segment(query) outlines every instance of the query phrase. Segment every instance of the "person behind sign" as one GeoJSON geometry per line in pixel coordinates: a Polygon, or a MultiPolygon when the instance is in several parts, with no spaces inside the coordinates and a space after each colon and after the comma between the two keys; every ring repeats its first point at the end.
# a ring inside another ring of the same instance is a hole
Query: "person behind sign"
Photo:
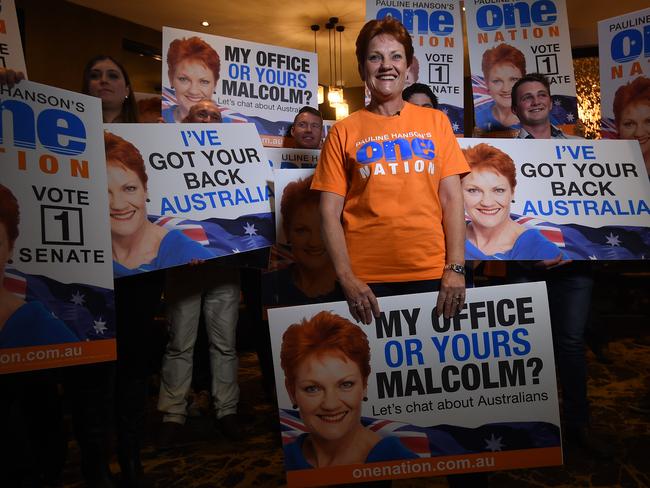
{"type": "Polygon", "coordinates": [[[311,188],[321,191],[321,213],[324,240],[353,317],[367,324],[380,313],[376,296],[404,294],[439,290],[436,311],[448,317],[462,309],[465,296],[464,255],[465,228],[460,177],[468,172],[469,168],[455,138],[448,118],[441,112],[406,103],[401,96],[413,52],[411,37],[405,27],[393,17],[372,21],[363,27],[356,41],[356,52],[360,74],[371,94],[370,104],[334,125],[324,145],[311,188]]]}
{"type": "Polygon", "coordinates": [[[221,113],[215,102],[210,99],[205,99],[192,106],[187,116],[181,121],[184,123],[222,123],[222,118],[221,113]]]}
{"type": "Polygon", "coordinates": [[[519,120],[511,109],[511,91],[514,83],[526,74],[526,61],[523,53],[515,47],[502,43],[484,52],[481,66],[488,94],[493,100],[477,107],[475,111],[477,128],[486,131],[495,131],[508,129],[519,124],[519,120]]]}
{"type": "Polygon", "coordinates": [[[291,326],[283,333],[280,359],[285,378],[285,386],[294,408],[298,410],[307,432],[299,436],[295,441],[284,446],[286,469],[290,470],[406,459],[417,459],[417,455],[405,447],[397,437],[382,437],[361,424],[362,405],[366,398],[370,365],[370,350],[367,336],[360,327],[341,317],[330,312],[324,311],[291,326]]]}
{"type": "Polygon", "coordinates": [[[83,72],[82,93],[101,98],[103,119],[104,123],[111,123],[124,122],[129,123],[138,122],[138,109],[127,71],[118,61],[108,55],[98,55],[91,59],[84,68],[83,72]]]}
{"type": "Polygon", "coordinates": [[[462,150],[472,171],[462,181],[465,210],[470,220],[467,226],[467,238],[465,242],[465,259],[494,259],[511,260],[516,259],[529,260],[554,259],[562,252],[556,245],[543,236],[539,230],[527,228],[513,221],[510,216],[510,205],[513,200],[516,183],[516,169],[513,161],[508,154],[488,144],[482,143],[462,150]]]}
{"type": "Polygon", "coordinates": [[[191,107],[195,104],[205,99],[211,99],[220,76],[220,59],[218,54],[207,42],[195,36],[190,38],[176,39],[171,42],[167,54],[167,61],[169,82],[174,91],[175,105],[162,109],[162,115],[165,122],[181,122],[188,114],[191,107]]]}
{"type": "Polygon", "coordinates": [[[19,209],[17,200],[10,189],[0,184],[0,348],[26,347],[75,342],[80,341],[63,322],[52,315],[41,302],[35,300],[27,302],[17,296],[5,286],[5,270],[7,263],[11,261],[14,245],[19,233],[19,209]]]}
{"type": "MultiPolygon", "coordinates": [[[[585,331],[589,320],[592,290],[594,285],[592,266],[589,261],[570,261],[560,252],[556,258],[533,262],[510,261],[508,274],[516,282],[545,281],[547,286],[552,329],[562,394],[562,409],[565,435],[569,448],[577,447],[599,458],[607,458],[614,454],[612,446],[594,433],[589,424],[589,405],[587,393],[587,363],[585,355],[585,331]]],[[[575,137],[565,135],[560,129],[551,123],[552,99],[548,79],[540,73],[531,73],[518,80],[512,88],[512,109],[522,123],[516,137],[520,139],[567,139],[575,137]]]]}
{"type": "MultiPolygon", "coordinates": [[[[237,382],[238,362],[236,339],[240,294],[239,274],[237,268],[222,266],[218,259],[206,263],[193,261],[187,266],[177,267],[167,270],[166,289],[166,313],[170,326],[170,336],[162,362],[158,408],[164,415],[158,441],[159,448],[173,447],[188,415],[187,398],[192,380],[194,355],[203,351],[195,351],[200,316],[202,311],[209,343],[211,383],[210,387],[218,429],[231,440],[240,440],[241,428],[236,412],[239,399],[239,387],[237,382]]],[[[221,115],[217,106],[212,100],[203,100],[192,107],[183,122],[192,123],[221,123],[221,115]]]]}
{"type": "Polygon", "coordinates": [[[147,217],[147,176],[143,159],[137,148],[131,143],[116,135],[106,132],[104,134],[108,180],[109,206],[114,270],[115,277],[126,276],[187,263],[193,259],[208,259],[212,257],[211,253],[199,243],[187,237],[179,230],[170,231],[149,221],[147,217]]]}
{"type": "Polygon", "coordinates": [[[323,121],[322,116],[319,110],[308,106],[304,106],[299,111],[295,118],[290,131],[295,143],[295,148],[306,149],[319,149],[322,141],[323,121]]]}
{"type": "Polygon", "coordinates": [[[402,95],[403,100],[422,107],[436,109],[438,108],[438,99],[429,86],[421,83],[414,83],[403,90],[402,95]]]}
{"type": "Polygon", "coordinates": [[[617,131],[620,139],[635,139],[639,141],[646,168],[650,175],[650,78],[640,76],[618,88],[615,94],[613,105],[613,109],[617,131]]]}

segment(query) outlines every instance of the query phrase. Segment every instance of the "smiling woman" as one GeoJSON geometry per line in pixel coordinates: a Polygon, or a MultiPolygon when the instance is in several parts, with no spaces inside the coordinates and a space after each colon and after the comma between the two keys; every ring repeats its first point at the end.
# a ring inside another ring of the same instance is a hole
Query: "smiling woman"
{"type": "Polygon", "coordinates": [[[482,70],[488,94],[493,100],[476,108],[476,125],[480,130],[495,131],[516,126],[519,121],[516,115],[511,111],[511,90],[516,81],[526,74],[526,61],[523,53],[515,47],[503,43],[484,51],[482,59],[482,70]]]}
{"type": "Polygon", "coordinates": [[[205,99],[211,99],[219,79],[220,61],[218,53],[207,43],[198,37],[190,37],[171,41],[167,55],[168,75],[171,87],[175,90],[176,105],[163,110],[162,115],[165,122],[181,122],[188,114],[192,106],[205,99]]]}
{"type": "Polygon", "coordinates": [[[484,143],[463,149],[466,159],[473,171],[462,180],[465,211],[470,220],[467,226],[467,238],[465,244],[465,259],[539,260],[556,258],[561,252],[557,246],[545,238],[537,229],[527,229],[510,218],[510,207],[516,185],[516,171],[514,162],[505,152],[484,143]]]}
{"type": "Polygon", "coordinates": [[[147,199],[147,177],[142,156],[134,145],[118,136],[105,131],[105,144],[108,180],[109,207],[114,267],[115,277],[125,276],[186,263],[193,259],[208,259],[214,256],[200,244],[190,239],[177,230],[169,231],[150,222],[147,217],[146,203],[147,199]]]}
{"type": "Polygon", "coordinates": [[[284,446],[286,470],[303,469],[404,459],[414,459],[418,456],[402,445],[397,437],[383,437],[361,425],[362,403],[365,399],[370,368],[370,349],[366,335],[360,327],[337,315],[324,311],[298,324],[291,325],[283,335],[280,357],[287,391],[308,432],[284,446]]]}
{"type": "Polygon", "coordinates": [[[393,295],[440,290],[436,311],[448,317],[462,309],[465,294],[463,245],[464,231],[460,178],[469,170],[454,135],[448,118],[441,112],[406,103],[402,98],[407,73],[413,59],[413,47],[410,34],[400,22],[391,17],[380,20],[373,20],[364,25],[356,41],[356,52],[359,71],[371,95],[371,101],[367,106],[334,125],[327,136],[311,187],[321,192],[320,203],[324,240],[353,317],[368,324],[380,313],[376,297],[382,289],[393,295]]]}
{"type": "Polygon", "coordinates": [[[613,104],[614,116],[619,138],[624,139],[634,139],[638,140],[648,173],[650,174],[650,77],[639,76],[632,81],[624,85],[617,89],[613,104]]]}

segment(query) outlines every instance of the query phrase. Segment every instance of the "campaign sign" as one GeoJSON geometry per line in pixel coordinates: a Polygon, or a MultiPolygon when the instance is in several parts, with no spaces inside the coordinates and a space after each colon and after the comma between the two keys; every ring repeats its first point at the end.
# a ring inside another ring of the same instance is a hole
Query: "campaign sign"
{"type": "Polygon", "coordinates": [[[449,117],[454,133],[462,137],[464,130],[463,76],[463,37],[460,2],[456,0],[445,2],[423,2],[410,0],[395,2],[383,0],[366,0],[366,20],[382,19],[389,16],[401,21],[411,35],[414,49],[414,58],[407,74],[407,86],[413,83],[426,84],[438,98],[439,108],[449,117]]]}
{"type": "Polygon", "coordinates": [[[640,260],[650,258],[650,185],[638,144],[634,141],[581,140],[575,139],[463,139],[458,141],[473,172],[461,181],[467,221],[465,259],[500,260],[538,260],[558,258],[580,260],[640,260]]]}
{"type": "Polygon", "coordinates": [[[578,118],[577,101],[566,5],[565,0],[534,0],[491,2],[480,0],[466,0],[465,10],[475,115],[475,132],[480,133],[496,132],[505,137],[511,131],[520,127],[519,120],[511,111],[511,90],[514,83],[527,73],[537,72],[546,76],[550,82],[553,101],[551,122],[569,133],[573,133],[574,126],[578,118]]]}
{"type": "Polygon", "coordinates": [[[23,80],[12,88],[0,84],[1,133],[0,144],[0,299],[2,309],[11,313],[0,325],[0,373],[5,373],[115,360],[115,319],[104,145],[101,128],[101,106],[100,99],[23,80]]]}
{"type": "Polygon", "coordinates": [[[224,122],[250,122],[255,124],[264,146],[281,147],[295,116],[303,106],[317,107],[318,67],[315,53],[166,27],[163,27],[163,84],[163,117],[166,122],[180,122],[192,105],[205,98],[212,98],[221,109],[224,122]]]}
{"type": "Polygon", "coordinates": [[[194,260],[204,260],[270,246],[274,239],[274,232],[270,201],[272,173],[254,124],[106,124],[106,149],[115,277],[120,277],[185,264],[194,260]]]}
{"type": "MultiPolygon", "coordinates": [[[[277,244],[288,245],[288,239],[284,231],[283,215],[288,214],[292,209],[286,207],[292,202],[285,197],[285,208],[283,209],[282,201],[287,187],[293,183],[310,180],[314,173],[314,169],[309,167],[292,169],[275,169],[275,166],[273,170],[274,180],[274,192],[277,197],[274,202],[275,206],[276,240],[277,244]]],[[[301,196],[297,201],[296,207],[301,208],[305,207],[305,198],[301,196]]],[[[320,229],[320,214],[313,216],[317,217],[316,228],[320,229]]],[[[309,186],[305,186],[304,192],[309,192],[314,191],[309,188],[309,186]]],[[[316,200],[318,201],[320,197],[320,193],[318,191],[316,200]]]]}
{"type": "Polygon", "coordinates": [[[314,169],[300,169],[274,169],[275,189],[275,207],[277,243],[272,249],[269,271],[262,276],[262,302],[265,307],[271,307],[329,302],[340,299],[342,295],[336,280],[336,274],[322,237],[319,205],[320,201],[320,192],[310,189],[314,169]]]}
{"type": "Polygon", "coordinates": [[[461,312],[452,319],[439,318],[434,308],[438,293],[429,293],[379,298],[381,313],[370,325],[356,324],[349,313],[346,301],[268,310],[288,486],[312,486],[391,479],[438,476],[460,473],[557,465],[562,463],[558,401],[548,303],[544,282],[527,284],[467,289],[467,300],[461,312]]]}
{"type": "Polygon", "coordinates": [[[284,148],[266,148],[266,153],[271,163],[273,168],[280,169],[313,168],[317,165],[320,154],[320,149],[284,148]]]}
{"type": "Polygon", "coordinates": [[[601,105],[601,135],[605,138],[638,139],[640,143],[646,166],[650,168],[650,141],[646,127],[650,118],[650,46],[650,7],[642,10],[598,22],[601,105]]]}
{"type": "Polygon", "coordinates": [[[17,71],[22,71],[27,76],[26,68],[19,28],[16,15],[14,0],[0,0],[0,67],[5,68],[10,68],[17,71]]]}

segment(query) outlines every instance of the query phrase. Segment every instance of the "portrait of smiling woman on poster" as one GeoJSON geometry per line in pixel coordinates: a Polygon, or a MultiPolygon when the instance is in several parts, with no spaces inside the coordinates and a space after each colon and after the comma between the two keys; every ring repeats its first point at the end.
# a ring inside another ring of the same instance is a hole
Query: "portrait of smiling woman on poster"
{"type": "Polygon", "coordinates": [[[187,116],[191,107],[204,99],[212,99],[219,78],[220,60],[218,53],[207,43],[198,37],[189,37],[191,38],[176,39],[170,43],[167,55],[168,74],[170,85],[174,90],[176,105],[163,109],[162,114],[164,121],[169,123],[180,122],[187,116]]]}
{"type": "Polygon", "coordinates": [[[280,357],[287,391],[295,409],[297,409],[308,433],[302,434],[294,441],[284,446],[286,470],[291,470],[405,459],[417,459],[417,455],[405,447],[396,436],[383,437],[360,424],[362,405],[366,399],[368,380],[370,373],[370,349],[366,335],[360,327],[341,317],[330,312],[323,311],[309,319],[290,326],[283,334],[280,357]]]}
{"type": "Polygon", "coordinates": [[[179,230],[170,231],[149,221],[147,217],[146,203],[148,198],[147,183],[148,179],[142,156],[135,146],[121,137],[104,132],[108,181],[109,205],[114,272],[116,278],[174,266],[187,263],[193,259],[208,259],[213,257],[212,253],[200,244],[187,237],[179,230]]]}
{"type": "Polygon", "coordinates": [[[482,143],[462,150],[472,172],[463,179],[461,184],[463,192],[465,211],[470,220],[466,229],[465,259],[539,260],[555,258],[562,253],[558,247],[543,236],[539,230],[527,228],[513,221],[510,215],[510,208],[513,201],[516,184],[516,169],[512,158],[501,150],[486,143],[482,143]]]}

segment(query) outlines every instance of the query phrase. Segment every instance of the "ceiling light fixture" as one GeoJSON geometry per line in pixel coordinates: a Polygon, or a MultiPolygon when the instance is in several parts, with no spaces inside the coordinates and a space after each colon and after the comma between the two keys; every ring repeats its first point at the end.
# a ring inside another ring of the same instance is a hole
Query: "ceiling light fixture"
{"type": "MultiPolygon", "coordinates": [[[[347,110],[347,105],[344,98],[343,87],[342,40],[342,33],[345,28],[341,25],[337,25],[339,21],[338,17],[331,17],[324,27],[328,30],[329,64],[330,84],[327,97],[330,106],[334,108],[341,104],[346,104],[345,110],[347,110]],[[339,32],[339,46],[337,50],[336,32],[339,32]],[[333,50],[332,47],[332,37],[333,39],[333,50]],[[335,66],[332,71],[332,64],[335,66]]],[[[343,114],[343,110],[339,112],[343,114]]],[[[345,117],[341,114],[341,118],[345,117]]]]}
{"type": "Polygon", "coordinates": [[[208,27],[210,25],[209,22],[204,20],[204,21],[201,22],[201,25],[205,27],[208,27]]]}

